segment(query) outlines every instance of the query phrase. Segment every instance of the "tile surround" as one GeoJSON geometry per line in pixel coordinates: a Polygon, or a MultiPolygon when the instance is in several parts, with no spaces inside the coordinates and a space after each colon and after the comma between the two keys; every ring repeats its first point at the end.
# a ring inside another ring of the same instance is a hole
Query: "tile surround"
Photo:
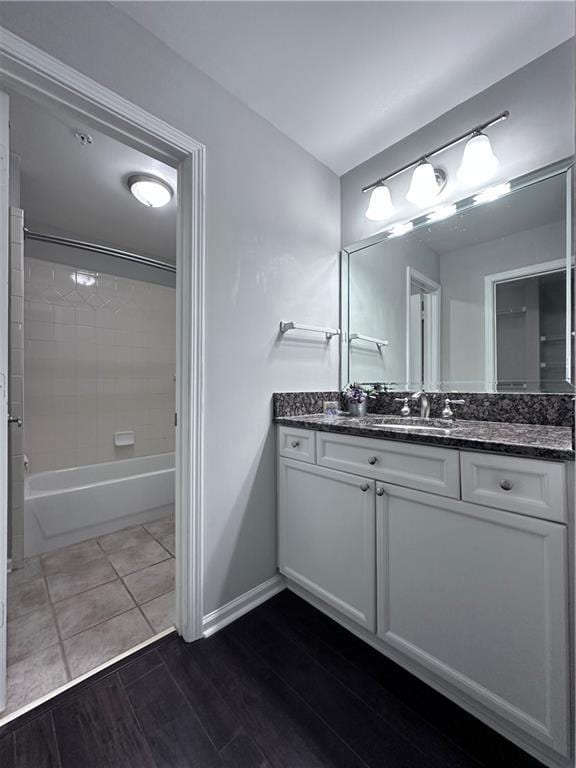
{"type": "Polygon", "coordinates": [[[24,258],[24,382],[27,417],[25,435],[25,449],[34,472],[174,451],[175,292],[173,288],[87,271],[33,258],[24,258]],[[112,434],[118,430],[135,430],[135,447],[115,448],[112,434]]]}
{"type": "Polygon", "coordinates": [[[154,536],[142,526],[135,526],[31,559],[20,569],[9,574],[8,625],[8,713],[43,695],[172,625],[174,606],[174,559],[163,541],[170,545],[175,523],[170,517],[147,525],[157,536],[154,536]],[[120,555],[141,568],[123,577],[114,569],[113,562],[120,555]],[[142,547],[146,555],[139,558],[135,550],[142,547]],[[127,590],[127,579],[134,589],[127,590]],[[150,565],[149,560],[162,559],[150,565]]]}

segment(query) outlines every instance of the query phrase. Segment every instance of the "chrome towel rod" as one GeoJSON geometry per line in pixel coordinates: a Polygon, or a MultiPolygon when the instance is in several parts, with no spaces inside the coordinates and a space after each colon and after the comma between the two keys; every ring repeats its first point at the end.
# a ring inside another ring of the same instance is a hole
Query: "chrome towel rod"
{"type": "Polygon", "coordinates": [[[287,331],[294,330],[325,334],[327,340],[330,340],[334,336],[338,336],[342,333],[340,329],[320,327],[296,323],[292,321],[280,321],[280,333],[286,333],[287,331]]]}
{"type": "Polygon", "coordinates": [[[50,234],[34,232],[24,227],[24,234],[27,239],[32,240],[62,245],[69,247],[74,247],[83,250],[99,253],[135,263],[169,272],[176,273],[176,266],[170,263],[122,250],[98,244],[50,234]]]}
{"type": "Polygon", "coordinates": [[[353,341],[355,339],[375,344],[379,348],[390,345],[389,344],[388,340],[385,340],[364,335],[356,333],[349,333],[349,341],[353,341]]]}

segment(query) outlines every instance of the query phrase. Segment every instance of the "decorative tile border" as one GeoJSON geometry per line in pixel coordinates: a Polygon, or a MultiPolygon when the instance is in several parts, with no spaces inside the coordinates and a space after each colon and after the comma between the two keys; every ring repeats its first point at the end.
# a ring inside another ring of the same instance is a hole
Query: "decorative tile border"
{"type": "MultiPolygon", "coordinates": [[[[569,394],[481,393],[455,392],[429,394],[432,416],[441,416],[445,398],[466,400],[465,405],[453,406],[456,418],[466,420],[574,427],[574,395],[569,394]]],[[[273,398],[273,408],[274,418],[303,415],[322,412],[322,404],[324,400],[333,400],[339,397],[339,392],[297,392],[293,393],[274,393],[273,398]]],[[[401,405],[394,398],[410,396],[411,392],[396,391],[379,394],[376,399],[369,401],[368,413],[398,413],[401,405]]],[[[418,414],[418,405],[414,403],[412,411],[418,414]]]]}

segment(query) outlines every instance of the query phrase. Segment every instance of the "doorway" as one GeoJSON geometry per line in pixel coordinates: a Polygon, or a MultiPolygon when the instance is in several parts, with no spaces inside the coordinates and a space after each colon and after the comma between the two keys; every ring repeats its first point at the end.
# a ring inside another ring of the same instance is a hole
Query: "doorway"
{"type": "MultiPolygon", "coordinates": [[[[2,101],[4,112],[9,108],[9,94],[26,94],[51,109],[62,109],[77,122],[99,131],[176,168],[178,172],[178,216],[176,246],[176,374],[175,378],[177,425],[176,432],[176,478],[175,489],[176,517],[174,551],[176,555],[176,581],[175,626],[186,641],[200,638],[202,630],[201,547],[202,481],[201,468],[203,435],[202,430],[204,279],[204,172],[204,147],[195,141],[37,49],[3,29],[0,41],[0,62],[4,88],[7,92],[2,101]]],[[[5,581],[7,558],[6,502],[0,510],[4,523],[0,538],[1,602],[6,604],[5,581]]],[[[160,523],[153,530],[154,520],[142,527],[154,545],[162,546],[168,554],[170,532],[160,523]]],[[[6,627],[2,626],[0,640],[0,711],[5,705],[5,671],[6,627]]],[[[8,188],[7,166],[4,162],[2,183],[8,188]]],[[[2,280],[7,280],[7,259],[3,264],[2,280]]],[[[6,448],[7,434],[2,430],[2,445],[6,448]]],[[[50,695],[60,692],[62,686],[57,685],[50,695]]],[[[8,376],[7,365],[1,372],[3,377],[8,376]]],[[[7,250],[8,233],[2,245],[7,250]]]]}
{"type": "Polygon", "coordinates": [[[410,391],[424,389],[428,391],[436,391],[440,385],[440,336],[441,286],[409,265],[406,269],[406,304],[407,308],[406,359],[406,389],[410,391]]]}

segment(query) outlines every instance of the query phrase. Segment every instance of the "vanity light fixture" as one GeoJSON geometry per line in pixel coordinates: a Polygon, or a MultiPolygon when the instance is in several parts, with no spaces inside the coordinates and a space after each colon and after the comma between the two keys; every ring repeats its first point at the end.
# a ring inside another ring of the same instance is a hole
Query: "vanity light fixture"
{"type": "Polygon", "coordinates": [[[461,163],[457,173],[458,181],[468,186],[480,183],[489,179],[496,173],[499,165],[498,159],[494,153],[492,147],[489,137],[480,131],[477,131],[468,141],[465,146],[461,163]]]}
{"type": "Polygon", "coordinates": [[[375,221],[381,221],[385,219],[394,212],[394,207],[392,203],[390,191],[388,187],[384,185],[377,185],[372,191],[368,207],[365,213],[366,218],[375,221]]]}
{"type": "MultiPolygon", "coordinates": [[[[495,173],[499,163],[493,152],[490,141],[484,131],[509,117],[510,113],[506,110],[493,118],[473,128],[394,171],[362,188],[362,193],[373,192],[379,188],[387,189],[387,182],[413,167],[414,172],[407,198],[411,202],[421,205],[429,205],[442,190],[447,181],[445,173],[430,163],[431,158],[463,141],[468,139],[458,177],[461,181],[468,183],[478,182],[481,172],[484,180],[495,173]]],[[[376,205],[372,206],[372,195],[365,215],[372,220],[382,220],[374,216],[383,212],[376,205]]],[[[374,202],[387,200],[390,193],[388,189],[388,193],[379,193],[374,202]]]]}
{"type": "Polygon", "coordinates": [[[430,204],[442,191],[446,184],[447,178],[445,172],[440,169],[434,168],[427,159],[423,159],[418,164],[414,170],[410,186],[406,197],[409,202],[424,206],[430,204]]]}
{"type": "Polygon", "coordinates": [[[159,178],[146,174],[137,174],[130,177],[127,182],[129,190],[136,199],[143,205],[156,208],[165,206],[169,203],[173,195],[173,191],[169,184],[159,178]]]}
{"type": "Polygon", "coordinates": [[[388,237],[391,238],[399,237],[404,235],[411,231],[414,227],[413,221],[408,221],[396,225],[389,230],[388,237]]]}
{"type": "Polygon", "coordinates": [[[504,195],[508,194],[511,190],[511,186],[509,182],[499,184],[486,189],[474,196],[473,201],[475,205],[493,201],[504,195]]]}
{"type": "Polygon", "coordinates": [[[427,217],[427,221],[431,223],[443,220],[452,216],[456,213],[457,209],[456,204],[450,204],[436,209],[430,213],[427,217]]]}

